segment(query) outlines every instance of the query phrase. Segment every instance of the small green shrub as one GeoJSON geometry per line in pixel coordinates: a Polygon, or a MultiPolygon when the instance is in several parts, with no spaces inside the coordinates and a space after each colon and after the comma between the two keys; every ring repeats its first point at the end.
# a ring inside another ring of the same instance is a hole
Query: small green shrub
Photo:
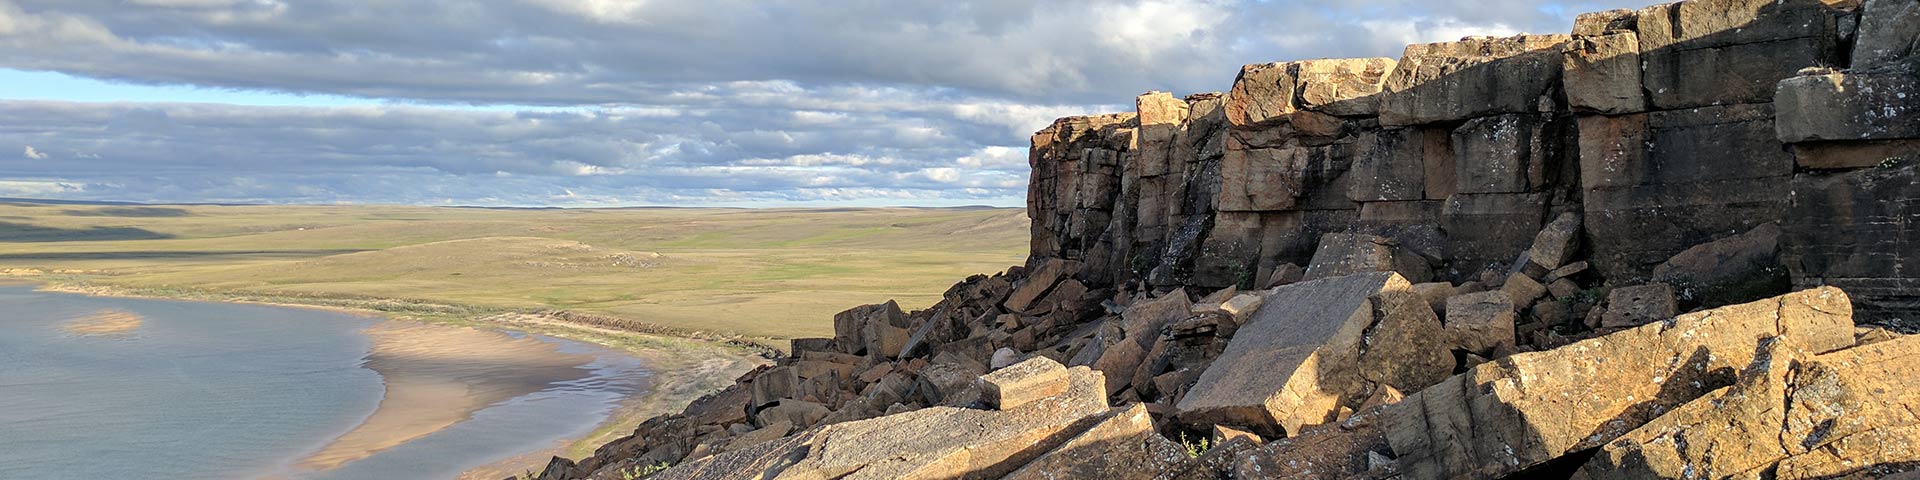
{"type": "Polygon", "coordinates": [[[629,469],[622,469],[620,471],[624,480],[637,480],[645,478],[671,467],[667,462],[660,462],[655,464],[640,466],[634,466],[629,469]]]}
{"type": "Polygon", "coordinates": [[[1206,438],[1200,438],[1196,440],[1190,440],[1187,436],[1185,432],[1182,432],[1179,439],[1189,456],[1193,458],[1197,458],[1209,450],[1214,446],[1210,439],[1206,438]]]}
{"type": "Polygon", "coordinates": [[[1146,254],[1141,254],[1137,254],[1131,259],[1130,266],[1132,272],[1139,275],[1143,275],[1150,272],[1157,260],[1146,254]]]}

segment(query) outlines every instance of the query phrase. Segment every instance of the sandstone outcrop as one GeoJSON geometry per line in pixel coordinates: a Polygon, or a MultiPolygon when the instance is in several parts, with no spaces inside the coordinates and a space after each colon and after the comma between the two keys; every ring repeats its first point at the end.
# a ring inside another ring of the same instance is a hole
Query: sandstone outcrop
{"type": "Polygon", "coordinates": [[[1408,47],[1400,58],[1327,59],[1247,65],[1226,93],[1140,95],[1129,113],[1062,118],[1031,137],[1030,260],[999,275],[968,277],[927,308],[908,312],[892,302],[853,308],[835,317],[833,338],[795,339],[790,356],[574,462],[556,458],[542,478],[621,478],[623,469],[669,463],[655,478],[1864,478],[1919,470],[1918,342],[1900,333],[1920,330],[1920,187],[1920,9],[1910,0],[1692,0],[1578,16],[1572,34],[1480,37],[1408,47]]]}
{"type": "Polygon", "coordinates": [[[1764,340],[1751,364],[1741,369],[1736,382],[1679,407],[1609,443],[1581,469],[1591,479],[1663,478],[1761,478],[1796,479],[1881,476],[1920,468],[1920,393],[1909,386],[1920,379],[1912,365],[1920,356],[1920,337],[1911,336],[1824,354],[1799,344],[1798,337],[1787,335],[1764,340]]]}

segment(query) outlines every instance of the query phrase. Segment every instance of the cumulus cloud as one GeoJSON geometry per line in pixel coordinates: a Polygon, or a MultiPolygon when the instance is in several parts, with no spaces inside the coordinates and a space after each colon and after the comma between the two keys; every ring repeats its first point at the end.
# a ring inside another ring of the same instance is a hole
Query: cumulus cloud
{"type": "Polygon", "coordinates": [[[30,145],[25,146],[23,156],[28,159],[33,160],[41,160],[49,158],[47,154],[40,152],[30,145]]]}
{"type": "Polygon", "coordinates": [[[599,0],[302,0],[0,0],[0,68],[52,72],[117,82],[365,98],[386,105],[301,108],[165,103],[147,97],[126,103],[0,102],[0,142],[34,143],[22,159],[0,161],[0,181],[59,181],[88,186],[59,195],[160,201],[375,202],[547,204],[815,202],[1020,203],[1027,135],[1057,117],[1126,109],[1137,92],[1225,90],[1240,64],[1301,58],[1398,55],[1403,45],[1475,34],[1566,31],[1577,12],[1638,5],[1647,0],[1358,0],[1334,3],[1278,0],[793,0],[625,1],[599,0]],[[60,151],[62,165],[31,162],[60,151]]]}

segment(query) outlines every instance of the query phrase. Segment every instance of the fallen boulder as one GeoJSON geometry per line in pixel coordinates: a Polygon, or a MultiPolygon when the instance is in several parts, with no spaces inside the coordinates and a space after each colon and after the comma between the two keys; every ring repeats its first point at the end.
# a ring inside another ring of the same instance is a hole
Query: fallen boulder
{"type": "Polygon", "coordinates": [[[861,479],[916,479],[995,478],[1009,473],[1048,452],[1088,426],[1086,420],[1109,410],[1101,391],[1100,374],[1084,367],[1066,371],[1068,385],[1061,394],[1028,403],[1021,408],[1001,411],[935,407],[815,428],[797,435],[699,459],[665,470],[650,478],[658,480],[810,478],[861,479]]]}
{"type": "Polygon", "coordinates": [[[1747,232],[1695,246],[1676,255],[1653,269],[1653,281],[1674,286],[1679,309],[1685,310],[1704,305],[1721,305],[1746,302],[1781,294],[1792,287],[1786,266],[1780,260],[1781,229],[1774,223],[1766,223],[1747,232]]]}
{"type": "Polygon", "coordinates": [[[1330,233],[1322,236],[1311,261],[1304,274],[1303,280],[1313,280],[1371,272],[1396,272],[1412,282],[1425,282],[1432,277],[1431,269],[1424,257],[1405,250],[1396,241],[1372,235],[1351,233],[1330,233]]]}
{"type": "Polygon", "coordinates": [[[1192,461],[1181,446],[1155,432],[1152,419],[1144,405],[1135,403],[1129,407],[1115,408],[1095,425],[1007,476],[1002,480],[1047,480],[1075,478],[1129,480],[1152,480],[1172,472],[1185,470],[1192,461]]]}
{"type": "Polygon", "coordinates": [[[1602,319],[1602,326],[1611,328],[1632,327],[1660,321],[1673,316],[1677,309],[1675,296],[1671,286],[1660,283],[1617,288],[1611,291],[1608,296],[1608,309],[1602,319]]]}
{"type": "MultiPolygon", "coordinates": [[[[1056,361],[1046,357],[1036,357],[980,377],[978,381],[982,395],[982,401],[991,407],[1003,410],[1017,408],[1028,403],[1059,395],[1067,389],[1068,370],[1056,361]]],[[[1106,388],[1102,382],[1102,392],[1106,388]]],[[[1106,395],[1102,394],[1102,404],[1106,395]]]]}
{"type": "Polygon", "coordinates": [[[1178,419],[1193,425],[1236,425],[1266,436],[1282,436],[1303,426],[1331,421],[1342,405],[1359,401],[1352,397],[1365,395],[1363,380],[1357,371],[1359,348],[1368,329],[1375,324],[1372,296],[1385,291],[1410,291],[1407,281],[1395,273],[1377,272],[1301,282],[1275,289],[1245,325],[1240,327],[1231,341],[1176,406],[1178,419]]]}
{"type": "Polygon", "coordinates": [[[1490,291],[1452,297],[1448,301],[1446,322],[1444,327],[1448,345],[1453,348],[1485,356],[1501,346],[1513,347],[1515,342],[1516,308],[1508,294],[1502,291],[1490,291]]]}
{"type": "Polygon", "coordinates": [[[1693,313],[1548,351],[1519,354],[1484,364],[1382,409],[1380,417],[1397,469],[1408,478],[1501,478],[1578,451],[1600,447],[1675,408],[1733,382],[1734,371],[1751,363],[1760,340],[1786,334],[1799,339],[1810,351],[1827,351],[1853,345],[1851,306],[1845,294],[1829,286],[1765,300],[1693,313]]]}

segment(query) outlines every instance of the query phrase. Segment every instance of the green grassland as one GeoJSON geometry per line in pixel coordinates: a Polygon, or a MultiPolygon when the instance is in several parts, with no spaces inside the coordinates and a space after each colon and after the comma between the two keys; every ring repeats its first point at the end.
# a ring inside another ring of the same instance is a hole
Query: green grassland
{"type": "Polygon", "coordinates": [[[896,299],[909,309],[931,305],[954,282],[970,274],[997,272],[1022,261],[1028,243],[1025,211],[1014,209],[490,209],[393,206],[104,206],[0,202],[0,270],[60,285],[87,285],[176,296],[219,295],[306,299],[296,303],[389,300],[490,310],[566,309],[644,321],[674,329],[772,339],[831,335],[831,314],[856,305],[896,299]]]}

